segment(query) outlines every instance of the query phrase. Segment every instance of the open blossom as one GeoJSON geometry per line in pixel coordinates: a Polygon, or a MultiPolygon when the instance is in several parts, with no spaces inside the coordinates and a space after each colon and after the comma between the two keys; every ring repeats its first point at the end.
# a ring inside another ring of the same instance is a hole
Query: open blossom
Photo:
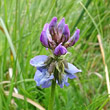
{"type": "MultiPolygon", "coordinates": [[[[40,55],[38,56],[37,56],[31,59],[30,62],[31,65],[37,68],[37,70],[34,77],[35,82],[36,80],[37,86],[40,86],[41,84],[42,88],[46,88],[51,86],[52,80],[55,79],[54,70],[51,74],[48,69],[50,68],[48,67],[52,65],[51,64],[49,65],[44,62],[49,61],[48,58],[48,56],[44,55],[40,55]]],[[[64,73],[61,73],[61,78],[62,76],[60,83],[58,79],[56,79],[56,81],[61,88],[63,88],[64,84],[67,86],[69,85],[68,80],[68,78],[72,79],[76,77],[74,74],[78,72],[81,72],[81,70],[77,69],[73,64],[67,63],[67,66],[64,67],[64,73]]]]}
{"type": "Polygon", "coordinates": [[[67,48],[72,46],[77,42],[79,38],[80,31],[78,28],[75,32],[71,38],[70,36],[70,32],[67,24],[65,24],[65,19],[63,18],[57,25],[57,19],[55,16],[48,25],[48,23],[45,24],[42,32],[41,33],[40,40],[43,46],[47,48],[52,50],[53,54],[53,56],[40,55],[35,57],[30,60],[30,64],[35,67],[36,67],[36,72],[34,78],[37,84],[37,86],[41,86],[43,88],[47,88],[51,86],[52,82],[52,80],[55,80],[58,85],[59,85],[62,89],[64,85],[69,86],[68,79],[68,78],[71,79],[76,78],[76,76],[74,74],[81,71],[72,64],[67,62],[62,58],[59,56],[66,54],[67,52],[67,48]]]}

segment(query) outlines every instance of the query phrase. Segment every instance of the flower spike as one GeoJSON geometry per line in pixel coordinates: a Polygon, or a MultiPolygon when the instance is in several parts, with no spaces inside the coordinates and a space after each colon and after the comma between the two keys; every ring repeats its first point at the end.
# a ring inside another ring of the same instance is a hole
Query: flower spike
{"type": "Polygon", "coordinates": [[[40,40],[43,46],[51,50],[51,51],[53,55],[48,56],[44,55],[40,55],[35,57],[30,60],[30,64],[35,67],[36,67],[37,70],[35,74],[34,79],[37,85],[37,86],[41,86],[43,88],[47,88],[56,83],[62,88],[65,86],[63,85],[69,86],[68,79],[71,79],[76,78],[75,72],[76,73],[81,72],[81,70],[80,70],[72,64],[67,62],[64,58],[60,57],[61,56],[65,55],[67,52],[67,48],[73,46],[79,39],[80,30],[78,29],[77,29],[72,37],[70,37],[70,32],[69,28],[67,24],[65,24],[65,20],[63,17],[57,26],[57,17],[53,17],[53,18],[49,24],[47,22],[44,26],[40,36],[40,40]]]}

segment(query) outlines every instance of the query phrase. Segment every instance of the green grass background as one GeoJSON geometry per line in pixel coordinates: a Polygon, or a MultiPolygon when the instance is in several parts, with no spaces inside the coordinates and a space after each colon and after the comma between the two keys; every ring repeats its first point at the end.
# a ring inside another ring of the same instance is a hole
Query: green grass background
{"type": "Polygon", "coordinates": [[[80,38],[78,42],[72,47],[67,50],[71,53],[66,56],[67,61],[72,63],[82,70],[82,73],[77,74],[78,79],[69,80],[70,86],[68,87],[64,86],[63,90],[58,85],[56,88],[54,110],[110,110],[110,102],[108,98],[107,91],[105,74],[104,70],[104,66],[98,42],[97,35],[100,34],[104,48],[106,61],[108,68],[110,74],[110,1],[108,0],[0,0],[0,32],[0,82],[6,81],[10,81],[10,84],[0,84],[0,110],[38,110],[37,108],[26,101],[27,97],[40,104],[47,110],[50,92],[50,88],[43,89],[39,87],[36,87],[36,83],[33,79],[36,69],[32,67],[29,63],[30,59],[35,56],[40,55],[49,55],[49,53],[41,44],[39,38],[42,30],[45,23],[49,22],[55,16],[57,17],[59,22],[65,16],[65,21],[68,25],[72,35],[77,27],[80,29],[80,38]],[[18,89],[18,93],[24,95],[24,100],[12,97],[12,93],[15,86],[18,89]],[[13,68],[13,74],[12,79],[9,78],[9,68],[13,68]],[[3,91],[9,91],[9,95],[7,97],[3,91]],[[94,73],[96,73],[102,76],[100,77],[94,73]],[[14,104],[12,103],[12,99],[14,100],[14,104]]]}

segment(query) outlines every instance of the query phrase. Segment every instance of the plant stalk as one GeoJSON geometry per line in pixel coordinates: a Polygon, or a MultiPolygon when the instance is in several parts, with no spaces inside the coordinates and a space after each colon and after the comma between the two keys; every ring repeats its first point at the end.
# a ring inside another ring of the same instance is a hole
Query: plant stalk
{"type": "Polygon", "coordinates": [[[52,80],[51,92],[49,101],[48,110],[53,110],[54,101],[55,95],[55,91],[56,81],[54,80],[52,80]]]}

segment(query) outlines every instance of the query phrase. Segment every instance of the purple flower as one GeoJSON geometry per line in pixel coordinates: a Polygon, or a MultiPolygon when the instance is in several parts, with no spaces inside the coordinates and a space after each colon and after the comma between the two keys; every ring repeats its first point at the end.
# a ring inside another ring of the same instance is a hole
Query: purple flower
{"type": "Polygon", "coordinates": [[[65,24],[65,19],[63,18],[58,24],[57,26],[57,17],[53,17],[53,18],[49,24],[47,23],[45,24],[42,32],[41,33],[40,40],[43,46],[46,46],[44,47],[51,49],[54,53],[52,54],[55,54],[57,56],[63,55],[67,53],[66,47],[67,48],[72,46],[78,41],[79,37],[80,30],[78,29],[77,29],[72,37],[70,37],[70,32],[69,28],[67,24],[65,24]],[[61,44],[63,45],[60,45],[61,44]]]}
{"type": "Polygon", "coordinates": [[[67,63],[62,57],[59,56],[66,54],[67,52],[67,48],[73,46],[79,39],[79,35],[80,31],[81,30],[77,29],[72,37],[70,37],[70,32],[69,28],[67,24],[65,24],[65,19],[63,18],[57,25],[57,17],[53,17],[53,18],[49,24],[47,22],[44,26],[40,36],[40,40],[43,46],[49,49],[53,52],[53,53],[52,57],[51,54],[49,57],[45,55],[40,55],[35,57],[30,60],[30,64],[35,67],[36,67],[37,70],[34,77],[35,82],[36,80],[37,86],[41,86],[43,88],[47,88],[51,86],[52,82],[52,80],[56,80],[54,81],[62,88],[65,86],[63,85],[69,86],[68,79],[68,78],[71,79],[76,78],[76,76],[74,74],[81,71],[72,64],[71,63],[67,63]]]}

